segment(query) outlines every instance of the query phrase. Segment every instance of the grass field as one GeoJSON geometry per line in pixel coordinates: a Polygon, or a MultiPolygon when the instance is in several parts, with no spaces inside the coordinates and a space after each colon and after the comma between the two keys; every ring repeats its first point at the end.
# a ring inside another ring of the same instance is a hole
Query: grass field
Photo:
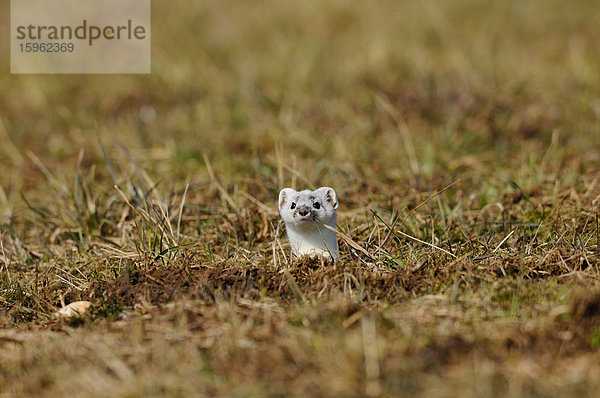
{"type": "MultiPolygon", "coordinates": [[[[600,9],[596,1],[518,0],[491,2],[472,0],[412,1],[177,1],[152,3],[152,73],[148,75],[10,75],[8,56],[0,59],[0,341],[0,396],[227,396],[596,397],[600,388],[600,172],[600,9]],[[341,261],[334,264],[317,260],[292,261],[276,202],[281,187],[310,188],[332,186],[339,197],[338,225],[341,261]],[[93,308],[82,318],[64,322],[53,315],[64,303],[88,299],[93,308]]],[[[8,1],[3,1],[1,21],[8,27],[8,1]]],[[[0,49],[7,56],[10,42],[7,28],[0,49]]]]}

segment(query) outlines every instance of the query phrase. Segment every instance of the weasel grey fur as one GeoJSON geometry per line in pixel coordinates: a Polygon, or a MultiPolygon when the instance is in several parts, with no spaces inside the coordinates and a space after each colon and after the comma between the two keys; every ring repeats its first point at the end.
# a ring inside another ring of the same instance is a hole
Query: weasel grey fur
{"type": "Polygon", "coordinates": [[[325,224],[335,229],[337,210],[339,204],[335,191],[329,187],[321,187],[314,191],[307,190],[299,191],[289,188],[281,189],[279,196],[279,212],[286,225],[286,230],[293,254],[297,257],[301,257],[305,255],[321,255],[327,257],[331,257],[336,261],[339,257],[338,245],[335,232],[324,227],[325,224]]]}

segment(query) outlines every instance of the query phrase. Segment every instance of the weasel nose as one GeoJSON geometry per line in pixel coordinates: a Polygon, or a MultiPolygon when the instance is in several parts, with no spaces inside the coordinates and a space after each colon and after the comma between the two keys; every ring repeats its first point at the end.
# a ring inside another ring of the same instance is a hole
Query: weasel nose
{"type": "Polygon", "coordinates": [[[308,209],[304,208],[303,208],[299,210],[299,214],[304,217],[304,216],[308,215],[309,211],[308,209]]]}

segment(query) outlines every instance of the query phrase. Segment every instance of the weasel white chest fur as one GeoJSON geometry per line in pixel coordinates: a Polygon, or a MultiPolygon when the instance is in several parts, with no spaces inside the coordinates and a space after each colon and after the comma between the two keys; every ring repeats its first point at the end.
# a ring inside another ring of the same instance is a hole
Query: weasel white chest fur
{"type": "Polygon", "coordinates": [[[335,232],[324,227],[326,225],[335,228],[338,203],[335,191],[329,187],[322,187],[314,191],[307,190],[299,191],[289,188],[284,188],[279,195],[279,212],[286,225],[287,233],[293,253],[297,258],[306,255],[319,255],[339,259],[339,252],[335,232]]]}

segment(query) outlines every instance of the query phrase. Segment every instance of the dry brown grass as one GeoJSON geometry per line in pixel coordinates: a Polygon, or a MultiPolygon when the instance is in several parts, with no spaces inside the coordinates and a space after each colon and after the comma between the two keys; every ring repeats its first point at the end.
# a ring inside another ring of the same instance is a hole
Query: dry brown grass
{"type": "Polygon", "coordinates": [[[598,201],[600,197],[598,123],[600,11],[594,1],[504,2],[491,5],[469,0],[418,3],[383,1],[369,6],[360,2],[178,2],[153,5],[153,73],[148,76],[0,76],[0,189],[0,396],[235,396],[594,397],[598,389],[600,330],[598,201]],[[293,263],[274,201],[283,186],[310,187],[334,186],[341,202],[338,224],[342,259],[337,263],[307,259],[293,263]],[[89,299],[93,309],[84,317],[67,322],[52,315],[65,303],[89,299]],[[151,105],[158,118],[148,125],[140,121],[139,108],[151,105]]]}

